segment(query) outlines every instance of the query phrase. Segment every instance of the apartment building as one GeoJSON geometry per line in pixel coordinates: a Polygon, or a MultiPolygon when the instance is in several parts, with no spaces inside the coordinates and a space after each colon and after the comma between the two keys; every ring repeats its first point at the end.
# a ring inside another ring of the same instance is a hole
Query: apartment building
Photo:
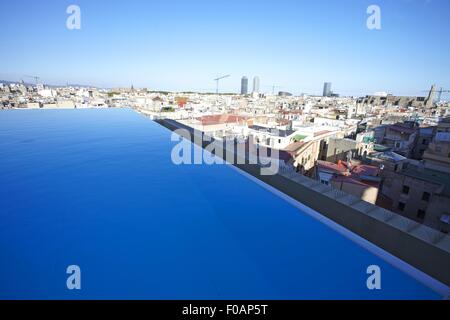
{"type": "Polygon", "coordinates": [[[439,122],[438,126],[434,128],[433,135],[433,140],[429,144],[428,149],[424,152],[423,157],[424,162],[425,160],[425,166],[428,168],[445,172],[450,174],[450,118],[446,118],[439,122]]]}
{"type": "Polygon", "coordinates": [[[407,122],[392,124],[394,125],[386,125],[375,128],[375,138],[377,142],[391,149],[391,150],[408,158],[412,157],[413,152],[416,142],[418,135],[418,127],[416,123],[411,121],[405,121],[407,122]]]}
{"type": "Polygon", "coordinates": [[[428,169],[422,165],[416,166],[410,163],[404,167],[399,173],[393,175],[389,192],[392,200],[392,210],[404,216],[446,233],[450,232],[450,174],[439,171],[428,169]]]}

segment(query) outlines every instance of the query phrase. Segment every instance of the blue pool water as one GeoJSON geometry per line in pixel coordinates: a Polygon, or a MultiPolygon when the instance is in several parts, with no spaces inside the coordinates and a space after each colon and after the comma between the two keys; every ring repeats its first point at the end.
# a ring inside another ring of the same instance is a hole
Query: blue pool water
{"type": "Polygon", "coordinates": [[[439,295],[402,272],[228,166],[220,165],[175,166],[169,157],[175,143],[170,140],[171,132],[128,109],[104,110],[24,110],[0,111],[0,298],[9,299],[332,299],[439,299],[439,295]],[[378,264],[382,270],[382,291],[369,291],[366,286],[366,267],[378,264]],[[70,292],[66,286],[66,268],[70,265],[80,265],[82,290],[70,292]]]}

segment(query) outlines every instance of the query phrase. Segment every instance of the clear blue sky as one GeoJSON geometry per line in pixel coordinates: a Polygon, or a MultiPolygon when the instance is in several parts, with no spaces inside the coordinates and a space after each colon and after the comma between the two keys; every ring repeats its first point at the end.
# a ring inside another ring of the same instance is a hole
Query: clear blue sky
{"type": "Polygon", "coordinates": [[[251,79],[255,75],[260,76],[262,89],[269,91],[274,83],[293,93],[321,93],[324,81],[332,81],[334,90],[343,94],[358,94],[388,91],[397,94],[418,94],[435,83],[450,90],[450,0],[343,0],[211,1],[98,0],[44,1],[15,0],[1,2],[0,25],[3,34],[0,55],[0,79],[18,80],[24,75],[39,75],[46,83],[80,83],[107,87],[124,86],[148,87],[154,89],[179,90],[214,90],[215,85],[212,79],[221,74],[232,74],[221,85],[223,91],[238,91],[241,76],[246,75],[251,79]],[[371,3],[381,6],[382,28],[379,32],[366,29],[366,9],[371,3]],[[82,29],[77,32],[66,29],[66,9],[71,3],[81,7],[82,29]]]}

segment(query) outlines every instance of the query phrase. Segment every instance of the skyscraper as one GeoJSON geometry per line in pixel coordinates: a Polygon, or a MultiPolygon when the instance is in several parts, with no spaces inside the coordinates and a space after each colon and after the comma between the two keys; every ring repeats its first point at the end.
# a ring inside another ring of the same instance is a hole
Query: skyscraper
{"type": "Polygon", "coordinates": [[[244,95],[248,94],[248,79],[245,75],[243,78],[242,76],[241,83],[241,95],[244,95]]]}
{"type": "Polygon", "coordinates": [[[331,89],[332,83],[330,82],[325,82],[324,84],[323,95],[325,97],[327,97],[331,96],[332,92],[331,89]]]}
{"type": "Polygon", "coordinates": [[[253,80],[253,93],[259,93],[260,87],[260,78],[257,76],[255,76],[253,80]]]}

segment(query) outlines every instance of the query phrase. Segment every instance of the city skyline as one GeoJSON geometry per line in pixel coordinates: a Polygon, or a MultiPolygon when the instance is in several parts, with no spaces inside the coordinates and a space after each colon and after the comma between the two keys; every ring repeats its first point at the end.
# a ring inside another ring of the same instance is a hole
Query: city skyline
{"type": "Polygon", "coordinates": [[[38,3],[26,3],[27,10],[23,10],[25,2],[20,0],[13,3],[5,3],[0,17],[9,36],[8,49],[0,52],[0,79],[18,81],[28,74],[40,76],[45,83],[54,84],[78,83],[100,87],[147,87],[156,90],[214,92],[215,84],[213,80],[218,74],[232,74],[230,78],[221,83],[221,92],[239,92],[242,75],[258,75],[261,80],[261,92],[271,92],[274,85],[283,91],[321,95],[324,81],[332,82],[335,92],[344,95],[363,95],[383,91],[399,95],[426,95],[432,83],[447,90],[450,86],[448,55],[450,40],[439,35],[445,29],[450,5],[447,1],[404,0],[393,3],[386,1],[377,1],[381,9],[382,30],[369,30],[366,26],[368,1],[342,1],[338,4],[333,1],[281,1],[275,6],[270,1],[222,4],[199,1],[187,3],[172,1],[166,4],[141,2],[119,3],[78,1],[81,11],[81,30],[68,30],[65,25],[68,15],[65,9],[72,3],[66,2],[55,4],[48,1],[38,3]]]}

